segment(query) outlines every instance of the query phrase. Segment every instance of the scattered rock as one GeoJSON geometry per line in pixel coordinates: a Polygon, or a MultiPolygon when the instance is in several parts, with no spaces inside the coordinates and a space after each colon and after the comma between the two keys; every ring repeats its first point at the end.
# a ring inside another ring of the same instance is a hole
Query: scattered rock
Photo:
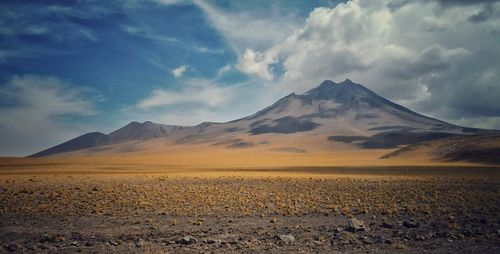
{"type": "Polygon", "coordinates": [[[208,244],[216,244],[217,242],[217,241],[213,239],[209,239],[205,242],[208,244]]]}
{"type": "Polygon", "coordinates": [[[27,243],[24,247],[28,250],[34,252],[36,247],[33,243],[27,243]]]}
{"type": "Polygon", "coordinates": [[[197,239],[191,236],[184,236],[184,237],[176,241],[177,244],[189,245],[192,244],[197,243],[197,239]]]}
{"type": "Polygon", "coordinates": [[[145,245],[145,241],[143,239],[139,239],[135,244],[136,247],[139,248],[143,247],[145,245]]]}
{"type": "Polygon", "coordinates": [[[401,249],[399,250],[403,249],[407,249],[407,246],[402,243],[397,243],[396,245],[395,243],[395,248],[397,249],[401,249]]]}
{"type": "Polygon", "coordinates": [[[373,241],[366,236],[361,236],[357,239],[361,240],[364,244],[373,244],[373,241]]]}
{"type": "Polygon", "coordinates": [[[344,228],[340,227],[338,227],[334,229],[334,233],[338,233],[336,234],[343,232],[344,228]]]}
{"type": "Polygon", "coordinates": [[[289,243],[288,244],[295,242],[295,237],[293,235],[289,234],[286,234],[282,235],[277,235],[279,236],[277,238],[281,241],[285,243],[289,243]]]}
{"type": "Polygon", "coordinates": [[[38,244],[38,248],[44,250],[48,250],[50,247],[48,245],[44,244],[40,244],[39,246],[38,244]]]}
{"type": "Polygon", "coordinates": [[[403,222],[403,226],[407,228],[418,228],[419,226],[419,222],[416,221],[412,219],[413,220],[406,220],[403,222]]]}
{"type": "Polygon", "coordinates": [[[59,235],[55,235],[53,238],[53,242],[57,243],[62,242],[64,242],[66,240],[64,236],[57,234],[59,235]]]}
{"type": "Polygon", "coordinates": [[[353,232],[363,231],[367,231],[367,227],[365,226],[363,221],[355,218],[348,219],[347,230],[353,232]]]}
{"type": "Polygon", "coordinates": [[[394,228],[394,225],[390,223],[384,221],[381,225],[383,228],[392,229],[394,228]]]}
{"type": "Polygon", "coordinates": [[[19,250],[20,248],[20,246],[16,244],[10,244],[6,246],[6,250],[10,252],[14,252],[19,250]]]}
{"type": "Polygon", "coordinates": [[[113,240],[109,240],[108,243],[113,246],[118,246],[119,244],[119,243],[113,240]]]}
{"type": "Polygon", "coordinates": [[[418,235],[414,238],[417,240],[422,241],[426,239],[423,235],[418,235]]]}
{"type": "Polygon", "coordinates": [[[44,232],[40,238],[39,242],[42,243],[58,243],[63,242],[66,240],[64,236],[59,234],[54,235],[50,235],[44,232]]]}
{"type": "Polygon", "coordinates": [[[457,223],[450,223],[449,225],[448,223],[448,228],[454,230],[456,230],[460,228],[460,225],[457,223]]]}
{"type": "Polygon", "coordinates": [[[385,244],[392,245],[394,243],[392,239],[385,239],[384,242],[385,244]]]}
{"type": "Polygon", "coordinates": [[[276,218],[272,218],[270,221],[270,223],[276,223],[277,221],[277,219],[276,218]]]}
{"type": "Polygon", "coordinates": [[[316,241],[323,241],[324,239],[322,236],[318,235],[316,235],[316,237],[315,235],[313,239],[316,241]]]}
{"type": "Polygon", "coordinates": [[[46,233],[43,233],[41,237],[40,238],[39,242],[42,243],[49,242],[51,241],[51,237],[46,233]]]}

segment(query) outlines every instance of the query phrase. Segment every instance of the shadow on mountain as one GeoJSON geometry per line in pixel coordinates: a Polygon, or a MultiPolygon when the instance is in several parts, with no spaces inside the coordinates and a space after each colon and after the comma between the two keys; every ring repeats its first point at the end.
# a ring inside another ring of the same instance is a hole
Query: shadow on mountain
{"type": "Polygon", "coordinates": [[[291,147],[281,147],[277,148],[271,149],[271,151],[281,152],[294,153],[306,153],[307,151],[306,149],[291,147]]]}
{"type": "Polygon", "coordinates": [[[363,136],[332,136],[328,137],[328,141],[335,141],[339,142],[348,143],[359,142],[357,145],[363,148],[369,149],[386,148],[396,148],[401,145],[407,145],[419,142],[432,140],[450,137],[459,135],[460,134],[455,134],[439,132],[421,132],[399,131],[389,131],[387,132],[382,132],[369,137],[363,136]]]}
{"type": "Polygon", "coordinates": [[[233,140],[228,140],[222,141],[215,143],[211,144],[211,146],[224,146],[227,148],[247,148],[255,146],[255,144],[251,142],[245,141],[241,139],[231,139],[233,140]]]}
{"type": "Polygon", "coordinates": [[[376,127],[368,129],[368,131],[396,131],[394,130],[401,131],[408,131],[417,130],[417,129],[412,127],[406,126],[401,126],[398,125],[394,126],[384,126],[376,127]]]}
{"type": "Polygon", "coordinates": [[[496,132],[490,132],[476,135],[463,135],[413,144],[409,145],[380,157],[380,159],[388,159],[396,157],[405,157],[412,156],[415,154],[427,154],[437,161],[445,161],[449,162],[462,161],[477,163],[496,164],[500,164],[500,133],[496,132]]]}
{"type": "Polygon", "coordinates": [[[442,158],[446,161],[465,161],[479,163],[500,164],[500,147],[495,147],[497,148],[475,149],[473,150],[459,151],[448,154],[442,158]]]}
{"type": "Polygon", "coordinates": [[[250,132],[252,135],[256,135],[270,133],[290,134],[292,133],[310,131],[316,128],[319,124],[309,121],[287,116],[287,117],[280,118],[273,121],[275,124],[274,126],[266,125],[260,125],[251,129],[250,132]]]}
{"type": "Polygon", "coordinates": [[[88,133],[68,141],[59,145],[40,152],[29,156],[30,157],[41,157],[59,153],[71,152],[72,151],[94,147],[107,144],[110,140],[109,136],[105,134],[97,132],[91,132],[93,133],[88,133]]]}

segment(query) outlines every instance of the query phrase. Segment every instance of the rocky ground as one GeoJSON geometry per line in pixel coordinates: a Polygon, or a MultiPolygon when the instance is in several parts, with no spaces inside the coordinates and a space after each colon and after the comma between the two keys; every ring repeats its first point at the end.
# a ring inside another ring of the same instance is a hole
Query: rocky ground
{"type": "Polygon", "coordinates": [[[253,177],[176,177],[158,174],[113,174],[107,175],[85,174],[0,175],[0,252],[99,253],[232,253],[337,253],[379,253],[390,252],[419,253],[500,253],[500,181],[499,177],[428,176],[332,176],[328,175],[284,177],[269,176],[253,177]]]}

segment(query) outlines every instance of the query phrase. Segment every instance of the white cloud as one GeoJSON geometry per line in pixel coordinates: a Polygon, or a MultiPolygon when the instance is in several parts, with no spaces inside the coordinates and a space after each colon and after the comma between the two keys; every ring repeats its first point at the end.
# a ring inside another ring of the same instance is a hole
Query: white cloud
{"type": "Polygon", "coordinates": [[[181,2],[185,2],[186,1],[178,0],[156,0],[156,2],[157,2],[164,5],[169,5],[176,4],[181,2]]]}
{"type": "Polygon", "coordinates": [[[239,59],[237,64],[237,68],[243,72],[247,74],[256,75],[261,78],[269,81],[273,79],[273,75],[272,71],[269,66],[277,61],[269,54],[265,54],[258,52],[256,52],[251,49],[247,49],[243,55],[239,59]]]}
{"type": "MultiPolygon", "coordinates": [[[[0,89],[0,94],[4,95],[10,101],[16,105],[14,109],[19,110],[36,110],[37,114],[44,117],[59,116],[70,114],[89,115],[96,114],[92,103],[80,98],[81,90],[70,88],[68,83],[56,77],[48,77],[32,75],[25,75],[23,76],[16,76],[0,89]]],[[[13,109],[9,108],[7,110],[13,109]]]]}
{"type": "Polygon", "coordinates": [[[190,47],[187,47],[195,51],[201,53],[212,54],[221,55],[219,54],[224,54],[224,50],[222,49],[213,49],[201,46],[194,46],[190,47]]]}
{"type": "Polygon", "coordinates": [[[48,47],[46,41],[52,41],[58,43],[72,44],[76,43],[81,44],[91,44],[100,40],[94,30],[89,26],[84,25],[85,22],[75,22],[76,19],[81,20],[92,20],[109,14],[110,10],[100,6],[83,4],[76,6],[62,6],[55,4],[12,4],[2,4],[0,7],[2,11],[0,15],[0,37],[10,43],[8,47],[10,53],[0,52],[0,61],[17,58],[32,58],[50,55],[54,55],[66,54],[70,51],[70,47],[48,47]],[[33,43],[24,37],[34,35],[44,39],[38,39],[38,43],[33,43]]]}
{"type": "Polygon", "coordinates": [[[141,100],[137,105],[137,107],[143,110],[153,110],[156,108],[168,106],[187,104],[191,105],[195,104],[208,107],[219,107],[224,105],[231,97],[230,88],[224,88],[212,83],[210,81],[202,79],[191,79],[185,83],[185,86],[180,90],[155,89],[148,98],[141,100]]]}
{"type": "Polygon", "coordinates": [[[128,33],[132,35],[144,38],[155,41],[159,43],[168,43],[166,44],[176,43],[180,41],[176,38],[162,34],[157,31],[151,31],[148,27],[144,26],[138,26],[124,25],[120,27],[123,31],[128,33]]]}
{"type": "Polygon", "coordinates": [[[165,89],[155,89],[149,96],[138,102],[135,106],[131,107],[123,108],[123,112],[127,115],[128,119],[133,119],[137,121],[145,121],[149,120],[160,123],[178,125],[193,125],[208,121],[225,122],[249,115],[269,105],[277,99],[275,91],[270,91],[262,94],[261,83],[254,80],[245,81],[227,86],[221,85],[218,81],[225,73],[231,69],[231,65],[227,65],[219,69],[217,77],[211,80],[201,79],[187,79],[182,82],[183,87],[179,90],[165,89]]]}
{"type": "Polygon", "coordinates": [[[216,78],[217,79],[224,76],[226,74],[231,71],[232,67],[230,64],[226,64],[228,65],[225,65],[218,70],[216,78]]]}
{"type": "Polygon", "coordinates": [[[213,111],[202,108],[194,108],[186,112],[186,110],[174,110],[174,111],[159,115],[155,117],[155,121],[163,123],[180,123],[185,126],[190,126],[197,125],[203,122],[209,122],[216,121],[220,116],[213,111]]]}
{"type": "MultiPolygon", "coordinates": [[[[500,50],[498,43],[500,32],[500,3],[465,5],[447,5],[445,9],[439,2],[429,1],[360,1],[354,0],[339,4],[332,8],[317,8],[311,12],[304,25],[293,32],[285,39],[264,50],[258,45],[249,45],[239,56],[237,68],[243,72],[267,80],[276,80],[283,92],[302,92],[326,79],[341,80],[348,78],[365,85],[382,95],[424,113],[451,120],[474,114],[499,116],[500,100],[499,77],[493,69],[500,69],[500,50]],[[472,22],[470,18],[481,12],[485,8],[491,9],[488,16],[479,22],[472,22]],[[283,70],[281,75],[274,76],[272,66],[281,65],[283,70]]],[[[223,21],[214,19],[214,23],[227,32],[229,41],[238,34],[231,34],[223,21]]]]}
{"type": "Polygon", "coordinates": [[[65,117],[84,116],[89,116],[97,113],[91,100],[85,99],[83,89],[72,88],[67,82],[55,77],[46,77],[30,75],[13,77],[0,88],[0,96],[5,99],[0,107],[0,127],[1,131],[0,136],[0,155],[21,155],[38,151],[48,144],[54,144],[82,134],[87,125],[76,126],[64,120],[65,117]]]}
{"type": "Polygon", "coordinates": [[[171,70],[171,71],[175,78],[176,77],[180,77],[184,74],[187,69],[187,66],[186,65],[182,65],[177,68],[171,70]]]}
{"type": "Polygon", "coordinates": [[[280,7],[271,3],[268,4],[273,5],[267,12],[255,11],[229,12],[221,10],[205,1],[201,0],[193,0],[194,4],[204,11],[207,17],[216,29],[220,31],[225,36],[233,50],[240,55],[248,48],[259,49],[263,49],[278,43],[284,39],[298,27],[300,19],[294,13],[286,12],[280,12],[280,7]]]}

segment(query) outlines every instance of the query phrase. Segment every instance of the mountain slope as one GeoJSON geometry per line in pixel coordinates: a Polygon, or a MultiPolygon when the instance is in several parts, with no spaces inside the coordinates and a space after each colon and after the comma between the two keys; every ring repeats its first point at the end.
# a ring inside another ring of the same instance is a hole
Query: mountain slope
{"type": "Polygon", "coordinates": [[[76,151],[81,155],[90,155],[123,152],[169,152],[189,146],[197,148],[204,147],[212,149],[235,149],[264,150],[272,152],[291,152],[302,151],[300,153],[356,149],[395,149],[401,146],[423,141],[449,137],[473,134],[482,130],[461,127],[419,114],[380,96],[363,86],[348,80],[338,83],[326,80],[317,87],[299,95],[294,93],[284,97],[272,105],[250,116],[224,123],[205,123],[195,126],[180,126],[156,124],[151,122],[138,123],[133,122],[107,135],[102,133],[97,137],[81,137],[55,147],[33,155],[34,156],[45,156],[76,151]],[[81,141],[81,145],[75,144],[81,141]],[[102,147],[98,149],[90,148],[102,147]]]}
{"type": "Polygon", "coordinates": [[[156,138],[163,137],[167,135],[173,131],[178,130],[182,128],[181,126],[175,126],[159,124],[156,124],[149,121],[143,122],[145,123],[132,122],[125,126],[109,134],[110,139],[111,143],[118,143],[125,142],[133,140],[146,140],[156,138]]]}
{"type": "Polygon", "coordinates": [[[98,132],[91,132],[93,133],[88,133],[53,147],[34,154],[29,157],[40,157],[67,152],[94,147],[106,144],[108,143],[110,139],[108,135],[98,132]]]}
{"type": "Polygon", "coordinates": [[[500,133],[496,132],[482,134],[454,137],[416,143],[397,150],[381,157],[381,159],[402,159],[420,157],[427,159],[438,161],[456,161],[479,162],[493,164],[500,164],[500,133]]]}
{"type": "Polygon", "coordinates": [[[106,145],[117,144],[133,141],[142,141],[162,137],[175,130],[181,129],[181,126],[175,126],[156,124],[149,121],[143,122],[145,123],[132,122],[125,126],[109,134],[105,134],[97,132],[88,133],[61,144],[31,155],[28,157],[40,157],[69,152],[106,145]]]}

